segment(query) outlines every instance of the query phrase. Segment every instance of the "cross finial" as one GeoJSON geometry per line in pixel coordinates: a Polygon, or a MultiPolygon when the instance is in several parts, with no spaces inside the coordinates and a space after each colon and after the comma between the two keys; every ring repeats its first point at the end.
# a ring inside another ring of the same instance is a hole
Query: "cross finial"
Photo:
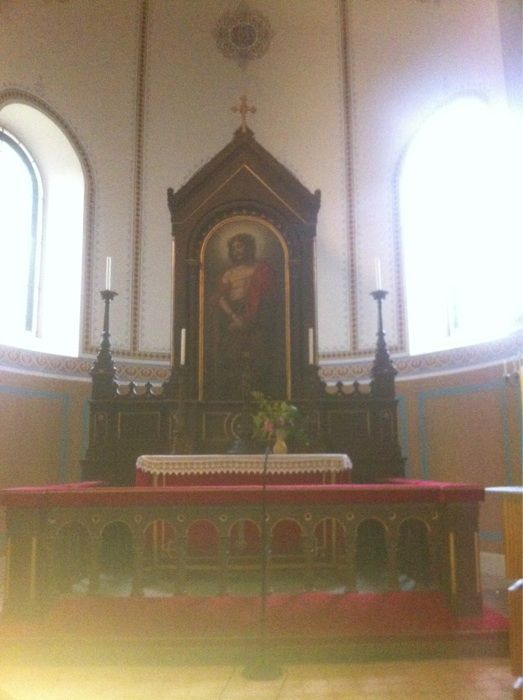
{"type": "Polygon", "coordinates": [[[253,114],[256,112],[256,107],[247,105],[247,99],[245,95],[240,97],[240,105],[238,106],[236,105],[231,108],[232,111],[240,114],[240,129],[244,134],[247,130],[247,126],[246,117],[249,112],[253,114]]]}

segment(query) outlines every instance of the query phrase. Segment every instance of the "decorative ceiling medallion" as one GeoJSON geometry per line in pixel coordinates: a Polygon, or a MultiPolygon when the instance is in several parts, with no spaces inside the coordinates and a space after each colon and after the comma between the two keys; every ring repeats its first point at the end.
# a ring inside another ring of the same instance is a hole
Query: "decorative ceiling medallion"
{"type": "Polygon", "coordinates": [[[222,15],[213,31],[213,35],[216,41],[218,49],[226,58],[230,58],[236,61],[240,67],[244,67],[249,60],[261,58],[267,51],[274,33],[267,18],[259,12],[250,8],[245,0],[241,1],[235,11],[227,11],[222,15]]]}

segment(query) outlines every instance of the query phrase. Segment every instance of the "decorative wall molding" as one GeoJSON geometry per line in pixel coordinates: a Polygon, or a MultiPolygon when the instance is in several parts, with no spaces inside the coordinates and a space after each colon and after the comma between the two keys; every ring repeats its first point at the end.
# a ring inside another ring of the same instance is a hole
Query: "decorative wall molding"
{"type": "MultiPolygon", "coordinates": [[[[142,277],[143,216],[144,158],[144,143],[146,124],[145,114],[147,89],[147,61],[149,30],[150,6],[149,0],[139,0],[138,21],[138,39],[136,63],[136,85],[133,186],[131,246],[131,286],[129,315],[131,328],[130,337],[130,348],[120,348],[120,354],[137,360],[152,361],[170,361],[170,354],[165,352],[140,352],[140,333],[142,277]]],[[[88,355],[95,355],[99,348],[92,341],[93,323],[92,317],[93,309],[92,302],[86,305],[82,352],[88,355]]],[[[95,296],[93,281],[93,263],[94,241],[90,241],[87,247],[88,254],[91,260],[90,267],[86,276],[89,287],[86,291],[86,299],[94,300],[95,296]]]]}
{"type": "MultiPolygon", "coordinates": [[[[352,127],[351,61],[349,37],[349,20],[348,16],[350,0],[339,0],[338,12],[340,24],[342,88],[344,135],[344,147],[347,195],[346,224],[347,246],[347,278],[346,282],[348,297],[348,347],[357,350],[359,343],[359,338],[357,318],[358,294],[356,282],[357,277],[356,262],[356,227],[354,207],[354,193],[352,127]]],[[[320,359],[331,356],[331,353],[320,353],[320,359]]],[[[346,359],[347,352],[339,353],[346,359]]]]}
{"type": "MultiPolygon", "coordinates": [[[[351,73],[353,62],[350,33],[352,0],[338,0],[338,12],[340,24],[343,116],[345,128],[345,139],[344,146],[347,192],[347,219],[346,226],[348,263],[347,268],[347,287],[349,311],[348,327],[348,350],[327,350],[319,353],[320,360],[328,361],[333,360],[341,361],[355,359],[367,355],[371,357],[374,352],[374,347],[361,347],[360,342],[359,326],[360,316],[360,297],[358,288],[357,243],[360,234],[357,224],[354,205],[353,118],[354,108],[352,96],[353,79],[351,73]]],[[[391,300],[395,303],[396,335],[397,343],[388,347],[391,352],[398,353],[406,352],[405,333],[405,315],[401,279],[401,255],[399,234],[393,227],[393,266],[396,282],[391,300]]]]}
{"type": "MultiPolygon", "coordinates": [[[[412,356],[397,354],[392,357],[394,365],[398,371],[397,381],[405,380],[431,375],[441,375],[449,373],[469,371],[474,368],[502,363],[504,359],[520,357],[523,344],[523,328],[514,334],[506,338],[481,344],[421,355],[412,356]]],[[[359,359],[349,363],[323,364],[321,368],[321,375],[325,382],[351,382],[355,380],[364,381],[370,378],[371,359],[363,361],[359,359]]]]}
{"type": "Polygon", "coordinates": [[[241,68],[245,67],[248,61],[258,59],[264,56],[268,51],[274,32],[267,17],[258,11],[250,8],[246,1],[242,0],[235,10],[225,12],[219,19],[212,33],[216,41],[217,47],[222,55],[235,61],[241,68]]]}
{"type": "MultiPolygon", "coordinates": [[[[482,367],[502,363],[507,360],[520,358],[523,345],[523,329],[511,336],[494,342],[430,354],[414,356],[399,355],[392,358],[398,373],[397,381],[407,380],[427,376],[434,376],[457,372],[463,372],[482,367]]],[[[47,375],[80,380],[90,381],[89,372],[95,358],[86,356],[75,358],[44,354],[0,345],[0,370],[47,375]]],[[[161,383],[167,380],[170,374],[170,362],[136,362],[136,358],[113,352],[118,378],[125,381],[161,383]]],[[[372,361],[361,357],[349,363],[325,364],[321,366],[320,372],[322,379],[328,383],[344,382],[351,383],[356,380],[363,382],[370,380],[372,361]]]]}
{"type": "Polygon", "coordinates": [[[142,249],[143,227],[142,217],[143,199],[143,183],[144,141],[147,62],[147,50],[149,11],[149,0],[142,0],[140,9],[139,22],[139,36],[136,91],[136,98],[135,153],[133,219],[132,244],[132,256],[131,323],[131,354],[139,355],[139,335],[142,249]]]}

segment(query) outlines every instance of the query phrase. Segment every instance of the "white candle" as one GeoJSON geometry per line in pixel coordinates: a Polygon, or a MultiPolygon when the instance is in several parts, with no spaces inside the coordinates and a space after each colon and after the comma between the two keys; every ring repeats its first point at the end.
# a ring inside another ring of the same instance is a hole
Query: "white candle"
{"type": "Polygon", "coordinates": [[[314,335],[313,328],[309,328],[308,333],[308,361],[310,365],[314,365],[314,335]]]}
{"type": "Polygon", "coordinates": [[[181,330],[180,343],[180,365],[183,366],[185,365],[186,351],[186,328],[182,328],[181,330]]]}
{"type": "Polygon", "coordinates": [[[508,373],[507,361],[505,360],[503,364],[503,376],[506,377],[508,373]]]}
{"type": "Polygon", "coordinates": [[[106,290],[110,290],[111,286],[111,257],[108,256],[106,259],[106,275],[105,288],[106,290]]]}
{"type": "Polygon", "coordinates": [[[380,258],[375,258],[374,261],[375,271],[376,289],[381,291],[382,287],[381,264],[380,258]]]}

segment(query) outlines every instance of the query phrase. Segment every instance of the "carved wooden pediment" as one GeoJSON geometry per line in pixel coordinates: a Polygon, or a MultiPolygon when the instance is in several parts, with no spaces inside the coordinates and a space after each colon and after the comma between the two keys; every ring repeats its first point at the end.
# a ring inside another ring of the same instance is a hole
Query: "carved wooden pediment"
{"type": "Polygon", "coordinates": [[[286,222],[314,235],[320,202],[319,189],[312,193],[284,166],[256,141],[252,131],[238,129],[229,143],[206,164],[201,168],[176,192],[168,189],[168,200],[174,236],[178,236],[192,227],[212,210],[239,210],[254,206],[261,212],[271,212],[286,222]]]}

